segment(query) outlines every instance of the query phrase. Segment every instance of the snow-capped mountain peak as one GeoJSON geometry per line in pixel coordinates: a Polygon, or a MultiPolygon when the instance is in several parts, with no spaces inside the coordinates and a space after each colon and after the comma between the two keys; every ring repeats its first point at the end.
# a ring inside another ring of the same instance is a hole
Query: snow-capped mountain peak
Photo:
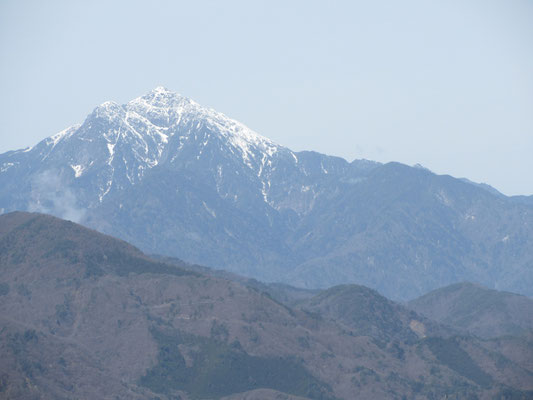
{"type": "Polygon", "coordinates": [[[243,124],[211,108],[205,107],[187,97],[182,96],[163,87],[157,87],[147,94],[131,101],[125,105],[125,109],[147,119],[154,126],[167,128],[169,136],[185,133],[179,127],[187,127],[185,134],[190,133],[193,126],[196,130],[204,127],[211,134],[225,139],[232,148],[240,153],[246,164],[252,167],[251,159],[256,157],[258,151],[271,156],[282,147],[255,132],[243,124]]]}
{"type": "MultiPolygon", "coordinates": [[[[209,107],[205,107],[191,99],[160,86],[122,105],[112,101],[107,101],[95,107],[82,124],[72,126],[44,140],[33,148],[13,153],[13,157],[36,155],[40,161],[49,164],[48,168],[62,171],[77,182],[89,180],[98,187],[98,195],[89,201],[89,205],[102,202],[113,190],[128,187],[141,181],[148,171],[157,166],[169,165],[169,168],[213,168],[219,171],[239,171],[261,179],[262,195],[266,201],[268,184],[266,171],[272,164],[272,157],[281,150],[289,158],[292,152],[255,132],[246,126],[209,107]],[[199,163],[205,166],[193,166],[199,163]]],[[[4,169],[24,162],[10,159],[4,169]]]]}

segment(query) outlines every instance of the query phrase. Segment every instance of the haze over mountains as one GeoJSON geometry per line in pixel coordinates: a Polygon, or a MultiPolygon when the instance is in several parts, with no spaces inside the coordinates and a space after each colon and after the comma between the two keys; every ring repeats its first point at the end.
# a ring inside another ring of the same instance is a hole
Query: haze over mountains
{"type": "Polygon", "coordinates": [[[531,397],[533,388],[533,367],[523,351],[533,348],[527,339],[519,338],[484,341],[429,320],[365,287],[354,285],[342,285],[309,297],[290,307],[275,300],[271,296],[248,285],[191,271],[198,268],[184,263],[180,266],[151,259],[129,244],[73,223],[42,214],[16,212],[0,216],[0,387],[0,397],[23,399],[115,398],[122,399],[291,399],[403,399],[480,398],[525,399],[531,397]]]}
{"type": "Polygon", "coordinates": [[[410,299],[447,284],[469,280],[493,288],[533,295],[533,204],[530,197],[507,197],[481,186],[447,176],[438,176],[427,170],[395,163],[382,164],[364,160],[348,161],[314,152],[294,152],[257,134],[238,122],[162,87],[124,105],[108,102],[97,107],[82,124],[71,127],[29,149],[0,154],[0,211],[25,210],[45,212],[75,221],[133,243],[145,252],[178,257],[189,262],[220,268],[267,281],[280,281],[307,288],[325,288],[341,283],[355,283],[369,286],[394,299],[410,299]]]}

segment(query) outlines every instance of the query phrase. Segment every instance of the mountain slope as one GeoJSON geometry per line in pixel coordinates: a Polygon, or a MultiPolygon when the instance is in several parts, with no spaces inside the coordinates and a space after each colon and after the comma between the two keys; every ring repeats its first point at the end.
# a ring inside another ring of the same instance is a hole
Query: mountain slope
{"type": "Polygon", "coordinates": [[[285,359],[285,348],[292,339],[271,343],[273,336],[260,345],[250,354],[242,347],[256,342],[273,327],[291,333],[282,325],[294,326],[296,322],[287,309],[258,293],[226,281],[211,279],[172,265],[150,260],[132,246],[74,224],[43,215],[12,213],[1,217],[2,234],[0,241],[1,282],[5,288],[0,302],[2,325],[6,327],[2,333],[2,347],[8,356],[4,361],[1,373],[8,377],[3,393],[11,393],[13,398],[26,398],[29,393],[23,382],[30,381],[36,398],[105,397],[113,392],[121,398],[154,398],[154,392],[171,397],[185,391],[184,397],[203,398],[262,388],[308,395],[312,398],[331,398],[328,394],[318,395],[328,388],[307,372],[300,362],[285,359]],[[242,380],[235,376],[221,376],[226,361],[231,361],[233,375],[248,367],[251,381],[242,380]],[[266,326],[261,333],[255,333],[257,327],[246,318],[259,318],[266,326]],[[166,382],[162,377],[168,374],[181,374],[181,381],[166,382]],[[285,373],[291,382],[271,376],[274,371],[285,373]],[[282,359],[273,359],[271,354],[281,353],[282,359]],[[227,380],[233,381],[236,387],[228,386],[227,380]],[[253,332],[255,336],[252,343],[248,338],[253,332]],[[98,381],[102,375],[106,376],[101,385],[98,381]],[[206,386],[202,379],[212,382],[206,386]],[[203,375],[194,369],[201,368],[203,375]]]}
{"type": "Polygon", "coordinates": [[[517,292],[531,294],[530,286],[533,263],[531,249],[533,245],[532,210],[527,207],[521,207],[477,187],[446,176],[437,176],[428,171],[409,167],[394,162],[373,169],[364,181],[346,188],[316,204],[297,231],[297,252],[311,252],[314,256],[299,265],[290,275],[294,283],[309,286],[320,277],[326,286],[341,282],[361,282],[393,297],[403,292],[403,299],[458,280],[465,279],[500,288],[512,288],[517,292]],[[329,249],[325,255],[319,254],[325,246],[329,249]],[[325,274],[323,264],[329,267],[325,274]]]}
{"type": "Polygon", "coordinates": [[[533,302],[530,298],[512,293],[493,290],[469,283],[460,283],[435,290],[408,303],[409,307],[418,313],[466,332],[486,338],[493,338],[506,335],[518,336],[533,332],[533,302]]]}
{"type": "Polygon", "coordinates": [[[259,135],[240,123],[164,88],[156,89],[123,105],[110,102],[98,106],[83,122],[45,140],[32,148],[0,154],[0,212],[23,210],[45,212],[69,219],[131,242],[146,252],[181,258],[186,261],[224,269],[268,281],[278,281],[309,288],[323,288],[347,282],[367,285],[395,299],[413,298],[442,285],[466,280],[533,296],[533,209],[530,202],[516,200],[464,181],[395,163],[381,164],[364,160],[347,161],[313,152],[294,152],[259,135]]]}
{"type": "MultiPolygon", "coordinates": [[[[496,354],[484,349],[473,339],[435,338],[405,342],[399,339],[393,347],[385,346],[370,336],[346,332],[345,326],[317,315],[287,308],[260,292],[223,279],[216,279],[148,258],[128,244],[68,222],[40,214],[12,213],[0,217],[0,280],[2,287],[0,298],[0,347],[3,355],[0,370],[2,396],[17,398],[105,398],[111,394],[116,398],[160,399],[253,398],[275,399],[280,397],[317,399],[382,398],[421,398],[451,396],[489,398],[510,391],[524,395],[531,389],[531,373],[508,360],[496,365],[496,354]],[[459,360],[442,359],[438,350],[443,346],[452,350],[459,360]]],[[[368,303],[371,310],[373,301],[384,302],[377,294],[368,303]]]]}
{"type": "Polygon", "coordinates": [[[385,298],[375,291],[366,287],[357,285],[339,285],[326,290],[311,298],[298,303],[298,307],[304,310],[326,316],[349,327],[352,334],[369,336],[379,340],[385,344],[390,344],[395,341],[412,343],[427,336],[451,336],[452,332],[428,320],[424,320],[408,309],[385,298]]]}

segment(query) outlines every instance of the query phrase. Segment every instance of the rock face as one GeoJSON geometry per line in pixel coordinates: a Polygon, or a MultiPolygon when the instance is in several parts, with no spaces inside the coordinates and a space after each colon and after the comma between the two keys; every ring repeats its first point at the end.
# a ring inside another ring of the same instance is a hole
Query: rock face
{"type": "Polygon", "coordinates": [[[532,388],[533,371],[491,349],[472,337],[437,332],[426,319],[389,301],[370,289],[357,286],[340,287],[318,295],[305,306],[316,309],[290,308],[275,301],[267,294],[231,281],[211,277],[177,266],[148,258],[133,246],[70,222],[44,215],[17,212],[0,216],[0,388],[0,397],[14,399],[116,398],[121,399],[296,399],[455,398],[524,398],[532,388]],[[348,303],[347,311],[363,308],[356,317],[342,311],[339,303],[348,303]],[[336,312],[326,312],[327,306],[336,312]]]}
{"type": "Polygon", "coordinates": [[[71,127],[30,148],[0,155],[0,212],[23,210],[45,212],[77,222],[128,241],[149,253],[178,257],[187,261],[224,269],[268,281],[281,281],[306,288],[323,288],[342,283],[365,284],[395,299],[413,298],[443,285],[465,280],[533,296],[533,205],[528,198],[509,198],[479,185],[395,163],[381,164],[364,160],[347,161],[313,152],[294,152],[263,137],[236,121],[163,88],[157,89],[124,105],[107,102],[97,107],[82,124],[71,127]]]}

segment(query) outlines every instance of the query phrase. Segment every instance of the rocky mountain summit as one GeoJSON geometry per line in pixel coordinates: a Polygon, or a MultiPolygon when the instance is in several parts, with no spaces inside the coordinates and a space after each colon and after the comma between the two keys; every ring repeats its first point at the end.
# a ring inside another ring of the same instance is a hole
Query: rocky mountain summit
{"type": "Polygon", "coordinates": [[[347,161],[343,159],[308,151],[294,152],[261,136],[237,121],[164,88],[156,89],[123,105],[107,102],[95,108],[81,125],[72,126],[31,148],[0,154],[0,212],[22,210],[45,212],[77,222],[128,241],[148,253],[177,257],[190,262],[223,269],[267,281],[279,281],[306,288],[323,288],[342,283],[365,284],[395,299],[410,299],[443,285],[463,281],[477,282],[488,287],[533,295],[533,205],[527,198],[509,198],[479,185],[447,176],[438,176],[425,169],[394,163],[383,164],[364,160],[347,161]]]}

